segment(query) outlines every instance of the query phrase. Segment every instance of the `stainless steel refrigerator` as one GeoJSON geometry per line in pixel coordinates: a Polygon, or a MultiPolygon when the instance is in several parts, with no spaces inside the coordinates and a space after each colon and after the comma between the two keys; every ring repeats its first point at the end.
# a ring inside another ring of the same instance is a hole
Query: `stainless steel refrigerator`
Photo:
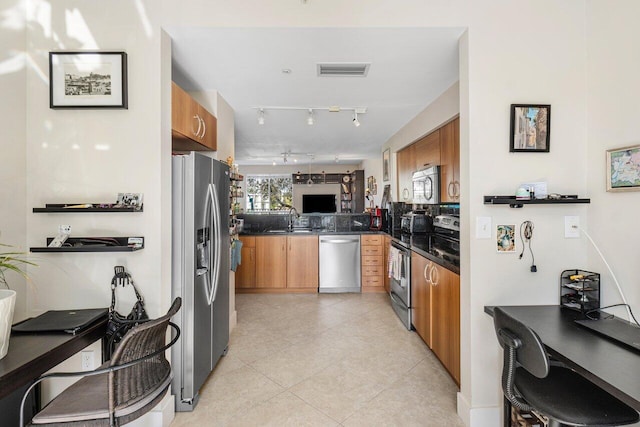
{"type": "Polygon", "coordinates": [[[220,358],[226,353],[229,339],[229,264],[230,260],[229,221],[229,166],[197,152],[183,155],[174,155],[172,161],[172,297],[181,297],[184,304],[174,320],[181,329],[181,338],[172,350],[172,363],[174,378],[172,384],[172,391],[176,397],[176,411],[192,411],[198,403],[200,389],[220,358]]]}

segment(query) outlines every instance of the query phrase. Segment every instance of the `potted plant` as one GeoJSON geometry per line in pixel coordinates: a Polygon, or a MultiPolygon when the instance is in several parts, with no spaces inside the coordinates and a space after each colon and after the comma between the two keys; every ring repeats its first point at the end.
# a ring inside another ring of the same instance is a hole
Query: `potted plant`
{"type": "MultiPolygon", "coordinates": [[[[14,271],[26,278],[25,266],[30,265],[36,265],[24,258],[25,254],[20,252],[9,251],[7,252],[0,252],[0,359],[6,356],[8,350],[10,333],[15,305],[16,295],[15,291],[10,289],[5,274],[9,271],[14,271]]],[[[0,246],[7,247],[11,247],[7,245],[0,244],[0,246]]]]}

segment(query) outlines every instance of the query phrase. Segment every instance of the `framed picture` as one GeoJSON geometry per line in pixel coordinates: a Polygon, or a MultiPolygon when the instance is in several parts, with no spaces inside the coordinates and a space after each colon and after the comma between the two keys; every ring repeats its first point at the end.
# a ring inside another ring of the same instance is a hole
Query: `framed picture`
{"type": "Polygon", "coordinates": [[[515,234],[515,224],[508,224],[506,225],[502,224],[496,226],[496,237],[497,253],[516,253],[515,234]]]}
{"type": "Polygon", "coordinates": [[[49,52],[50,108],[54,109],[69,108],[114,108],[127,109],[127,55],[123,52],[49,52]]]}
{"type": "Polygon", "coordinates": [[[640,145],[636,145],[615,149],[607,150],[606,155],[607,179],[607,192],[636,191],[640,190],[640,145]]]}
{"type": "Polygon", "coordinates": [[[550,105],[516,104],[511,104],[511,113],[510,144],[510,152],[549,152],[550,136],[550,105]]]}
{"type": "Polygon", "coordinates": [[[389,177],[390,157],[390,148],[387,148],[383,153],[383,180],[384,182],[389,181],[389,177]]]}

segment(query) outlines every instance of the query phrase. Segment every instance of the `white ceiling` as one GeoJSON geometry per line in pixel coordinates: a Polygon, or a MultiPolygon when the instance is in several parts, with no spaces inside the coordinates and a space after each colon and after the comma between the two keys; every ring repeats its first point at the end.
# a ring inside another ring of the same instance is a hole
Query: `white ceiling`
{"type": "MultiPolygon", "coordinates": [[[[337,155],[341,162],[353,164],[367,158],[379,157],[385,142],[458,79],[458,39],[464,29],[456,28],[168,28],[173,41],[173,79],[187,91],[218,91],[235,111],[235,157],[239,164],[269,164],[275,161],[282,163],[282,152],[311,153],[315,164],[332,163],[337,155]],[[366,107],[367,113],[358,116],[361,126],[355,128],[351,111],[333,112],[315,111],[315,125],[307,125],[307,111],[265,110],[265,124],[259,126],[257,109],[251,108],[260,106],[310,107],[366,107]],[[318,62],[364,62],[371,63],[367,77],[318,77],[316,68],[318,62]],[[291,70],[290,74],[282,73],[283,69],[291,70]]],[[[298,156],[301,163],[308,163],[310,156],[298,156]]]]}

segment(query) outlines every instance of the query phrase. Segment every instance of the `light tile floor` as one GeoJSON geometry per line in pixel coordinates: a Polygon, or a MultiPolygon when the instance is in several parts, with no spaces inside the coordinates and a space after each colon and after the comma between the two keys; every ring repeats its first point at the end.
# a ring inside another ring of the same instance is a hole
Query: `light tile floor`
{"type": "Polygon", "coordinates": [[[408,332],[395,315],[386,294],[237,294],[238,324],[231,335],[228,355],[223,357],[201,391],[201,398],[196,410],[190,413],[177,413],[171,427],[218,426],[444,426],[464,426],[456,412],[456,386],[435,357],[415,332],[408,332]]]}

